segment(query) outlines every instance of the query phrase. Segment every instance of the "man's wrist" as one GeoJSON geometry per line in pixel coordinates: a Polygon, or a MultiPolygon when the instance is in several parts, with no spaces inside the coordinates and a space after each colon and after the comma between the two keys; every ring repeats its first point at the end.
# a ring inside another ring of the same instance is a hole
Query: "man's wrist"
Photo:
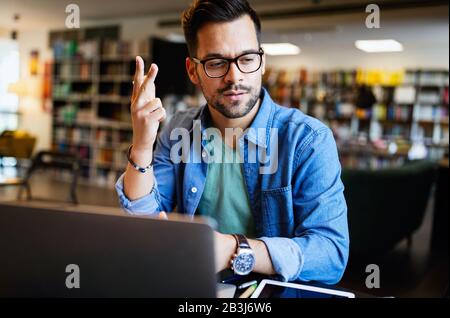
{"type": "MultiPolygon", "coordinates": [[[[145,166],[138,163],[137,164],[136,159],[132,158],[132,154],[133,144],[131,144],[128,149],[127,152],[127,159],[130,167],[139,172],[144,174],[152,170],[153,166],[152,164],[152,160],[153,159],[148,159],[149,156],[143,154],[137,161],[140,162],[140,161],[144,162],[143,158],[147,158],[147,160],[149,163],[145,165],[145,166]]],[[[136,153],[133,154],[136,156],[136,153]]],[[[150,157],[151,158],[151,154],[150,157]]]]}
{"type": "Polygon", "coordinates": [[[231,262],[232,258],[236,252],[237,248],[237,246],[235,238],[231,234],[228,234],[224,235],[226,243],[226,255],[228,255],[227,259],[226,260],[226,264],[223,266],[226,268],[231,268],[231,262]]]}
{"type": "Polygon", "coordinates": [[[231,260],[236,251],[237,247],[236,240],[232,235],[228,234],[223,234],[216,231],[218,240],[218,246],[216,246],[217,251],[216,253],[218,257],[217,261],[218,261],[219,270],[222,270],[231,268],[231,260]]]}
{"type": "Polygon", "coordinates": [[[148,148],[137,148],[133,145],[130,152],[130,156],[133,161],[138,165],[142,167],[144,167],[148,166],[152,164],[153,158],[153,150],[148,148]]]}

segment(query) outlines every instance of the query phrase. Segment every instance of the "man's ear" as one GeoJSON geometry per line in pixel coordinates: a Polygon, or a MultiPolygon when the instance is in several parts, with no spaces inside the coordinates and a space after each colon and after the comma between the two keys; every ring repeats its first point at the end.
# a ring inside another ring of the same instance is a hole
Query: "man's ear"
{"type": "Polygon", "coordinates": [[[195,63],[188,57],[187,56],[185,63],[187,72],[189,77],[191,81],[194,85],[198,85],[199,83],[198,77],[196,70],[196,63],[195,63]]]}

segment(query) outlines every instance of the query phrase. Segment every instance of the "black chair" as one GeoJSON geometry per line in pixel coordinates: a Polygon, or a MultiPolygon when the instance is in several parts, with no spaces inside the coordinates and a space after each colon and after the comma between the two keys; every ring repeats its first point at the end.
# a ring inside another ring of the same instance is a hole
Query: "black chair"
{"type": "Polygon", "coordinates": [[[71,182],[69,196],[69,201],[74,204],[78,204],[78,201],[76,193],[76,189],[80,167],[80,161],[78,156],[69,153],[52,151],[42,151],[37,153],[33,160],[31,165],[26,174],[25,178],[23,179],[21,187],[18,194],[18,199],[21,200],[23,189],[26,189],[26,200],[33,200],[30,185],[30,179],[35,172],[39,170],[57,170],[68,171],[71,175],[71,182]]]}
{"type": "Polygon", "coordinates": [[[436,164],[429,162],[412,162],[401,167],[383,169],[375,171],[371,170],[362,170],[344,169],[342,175],[345,188],[344,192],[348,207],[348,217],[350,237],[350,254],[354,256],[369,255],[382,255],[389,251],[399,242],[403,239],[407,239],[410,247],[412,235],[421,225],[436,176],[436,164]]]}

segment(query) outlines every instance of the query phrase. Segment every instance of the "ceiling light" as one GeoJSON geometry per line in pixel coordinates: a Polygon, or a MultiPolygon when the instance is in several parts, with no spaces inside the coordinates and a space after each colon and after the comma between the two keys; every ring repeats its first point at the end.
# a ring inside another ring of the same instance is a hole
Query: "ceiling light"
{"type": "Polygon", "coordinates": [[[269,55],[296,55],[300,54],[301,51],[299,47],[290,43],[272,43],[268,44],[262,44],[262,47],[265,53],[269,55]]]}
{"type": "Polygon", "coordinates": [[[395,40],[391,39],[388,39],[384,40],[359,40],[355,42],[355,46],[359,49],[365,52],[371,53],[390,52],[399,52],[403,51],[403,45],[399,42],[395,40]]]}

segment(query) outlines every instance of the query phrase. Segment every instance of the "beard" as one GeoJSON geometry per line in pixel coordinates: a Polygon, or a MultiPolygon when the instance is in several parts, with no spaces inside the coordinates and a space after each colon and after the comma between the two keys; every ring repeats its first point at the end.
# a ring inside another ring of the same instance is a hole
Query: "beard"
{"type": "Polygon", "coordinates": [[[202,85],[202,90],[206,100],[208,104],[220,113],[225,117],[231,119],[241,118],[247,115],[256,105],[261,93],[261,84],[255,88],[238,84],[238,85],[231,84],[221,89],[217,90],[217,94],[213,96],[206,96],[205,91],[202,85]],[[249,98],[247,102],[243,101],[232,101],[227,104],[220,102],[220,98],[224,96],[223,93],[231,90],[235,90],[242,91],[249,95],[249,98]]]}

